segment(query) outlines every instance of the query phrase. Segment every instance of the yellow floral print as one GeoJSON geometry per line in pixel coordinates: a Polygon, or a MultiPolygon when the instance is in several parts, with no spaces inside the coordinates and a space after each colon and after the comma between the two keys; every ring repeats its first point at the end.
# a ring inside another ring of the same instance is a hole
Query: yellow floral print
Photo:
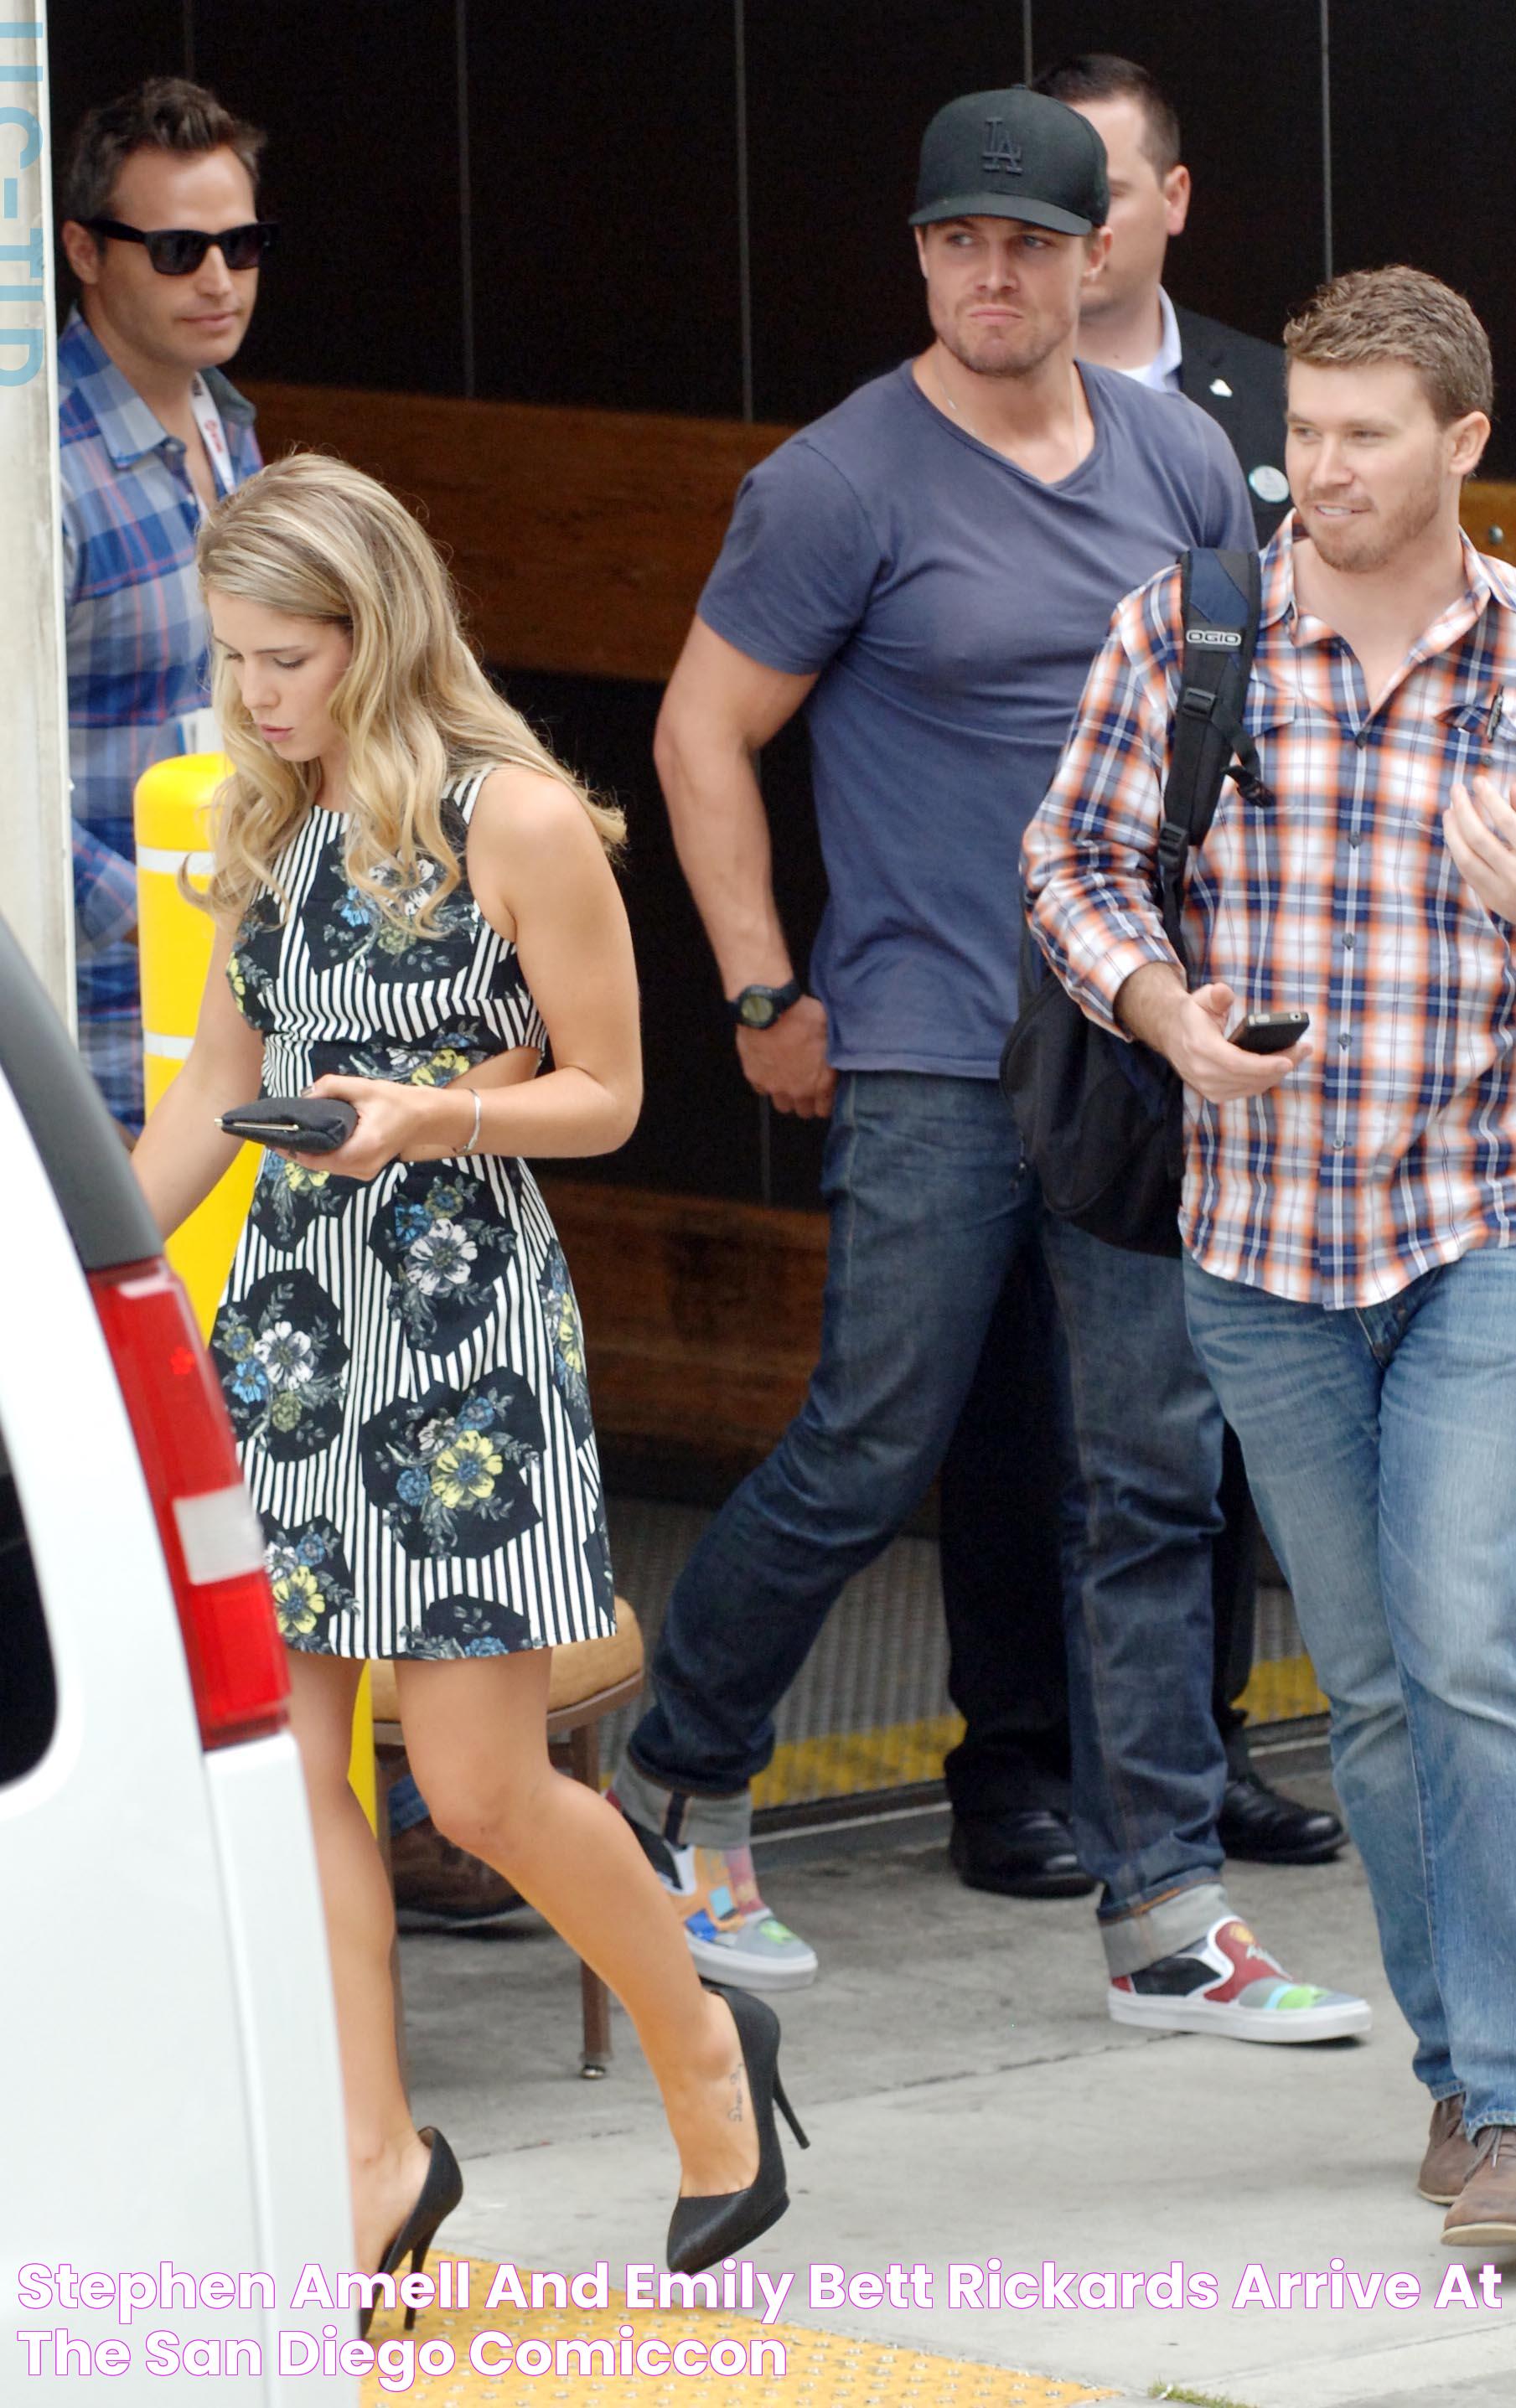
{"type": "Polygon", "coordinates": [[[502,1458],[490,1439],[482,1432],[466,1429],[438,1454],[430,1467],[430,1485],[440,1505],[454,1509],[469,1499],[483,1499],[492,1494],[496,1476],[502,1470],[502,1458]]]}
{"type": "Polygon", "coordinates": [[[455,1049],[442,1048],[411,1071],[410,1083],[426,1086],[448,1084],[470,1067],[469,1056],[455,1049]]]}
{"type": "Polygon", "coordinates": [[[558,1353],[573,1373],[583,1378],[585,1372],[582,1332],[572,1293],[565,1292],[559,1300],[555,1335],[558,1353]]]}
{"type": "Polygon", "coordinates": [[[324,1602],[319,1584],[314,1574],[309,1568],[301,1566],[281,1574],[273,1584],[273,1595],[281,1631],[286,1637],[303,1637],[313,1629],[323,1609],[324,1602]]]}

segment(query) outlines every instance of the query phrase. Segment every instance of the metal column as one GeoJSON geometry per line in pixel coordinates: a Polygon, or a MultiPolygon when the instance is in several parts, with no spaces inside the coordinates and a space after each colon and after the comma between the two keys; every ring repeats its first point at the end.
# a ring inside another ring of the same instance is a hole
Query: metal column
{"type": "Polygon", "coordinates": [[[65,656],[63,632],[50,141],[48,133],[46,27],[40,2],[36,16],[0,22],[0,906],[70,1027],[74,1025],[73,910],[65,656]]]}

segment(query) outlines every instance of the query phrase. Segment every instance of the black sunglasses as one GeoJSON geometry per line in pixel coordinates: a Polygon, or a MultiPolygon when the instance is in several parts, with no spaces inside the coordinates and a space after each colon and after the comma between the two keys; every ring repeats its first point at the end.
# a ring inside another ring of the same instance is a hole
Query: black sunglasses
{"type": "Polygon", "coordinates": [[[248,223],[212,234],[185,228],[146,232],[109,218],[93,218],[82,222],[98,236],[142,244],[147,250],[152,268],[161,275],[179,278],[197,270],[210,247],[219,248],[227,270],[236,272],[255,268],[274,246],[279,230],[276,223],[267,222],[248,223]]]}

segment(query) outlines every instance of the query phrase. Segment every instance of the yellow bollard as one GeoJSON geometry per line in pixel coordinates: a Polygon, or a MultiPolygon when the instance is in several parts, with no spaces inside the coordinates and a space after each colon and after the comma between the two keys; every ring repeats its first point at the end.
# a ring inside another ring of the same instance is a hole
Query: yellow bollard
{"type": "Polygon", "coordinates": [[[377,1779],[371,1703],[371,1676],[366,1665],[355,1698],[348,1782],[357,1797],[371,1828],[377,1832],[377,1779]]]}
{"type": "MultiPolygon", "coordinates": [[[[135,809],[146,1102],[151,1112],[190,1052],[211,953],[214,926],[209,915],[187,903],[177,883],[181,865],[203,892],[211,866],[209,806],[231,766],[223,755],[180,755],[153,766],[137,781],[135,809]]],[[[190,1294],[203,1334],[209,1334],[251,1201],[260,1150],[248,1144],[209,1197],[169,1240],[168,1254],[190,1294]]]]}
{"type": "MultiPolygon", "coordinates": [[[[209,807],[231,764],[220,753],[179,755],[151,767],[137,782],[135,807],[146,1107],[150,1112],[173,1080],[191,1048],[212,949],[213,922],[185,900],[177,880],[182,864],[192,883],[204,890],[211,867],[209,807]]],[[[251,1202],[261,1150],[247,1144],[212,1192],[168,1241],[167,1254],[189,1292],[203,1334],[209,1332],[251,1202]]],[[[350,1780],[372,1827],[377,1817],[369,1679],[365,1672],[355,1707],[350,1780]]]]}

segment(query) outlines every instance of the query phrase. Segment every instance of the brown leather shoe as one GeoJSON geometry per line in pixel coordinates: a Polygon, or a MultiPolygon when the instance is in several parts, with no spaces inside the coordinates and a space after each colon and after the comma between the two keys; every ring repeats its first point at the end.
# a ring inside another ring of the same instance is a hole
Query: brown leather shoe
{"type": "Polygon", "coordinates": [[[391,1838],[391,1863],[398,1928],[404,1930],[455,1929],[488,1922],[520,1908],[524,1902],[508,1881],[492,1868],[447,1841],[428,1817],[391,1838]]]}
{"type": "Polygon", "coordinates": [[[1458,2199],[1477,2162],[1478,2145],[1467,2138],[1463,2129],[1464,2094],[1458,2093],[1433,2105],[1427,2149],[1417,2179],[1417,2189],[1422,2198],[1448,2208],[1458,2199]]]}
{"type": "Polygon", "coordinates": [[[1476,2135],[1476,2162],[1471,2174],[1445,2219],[1442,2239],[1445,2245],[1516,2250],[1516,2128],[1491,2125],[1476,2135]]]}

